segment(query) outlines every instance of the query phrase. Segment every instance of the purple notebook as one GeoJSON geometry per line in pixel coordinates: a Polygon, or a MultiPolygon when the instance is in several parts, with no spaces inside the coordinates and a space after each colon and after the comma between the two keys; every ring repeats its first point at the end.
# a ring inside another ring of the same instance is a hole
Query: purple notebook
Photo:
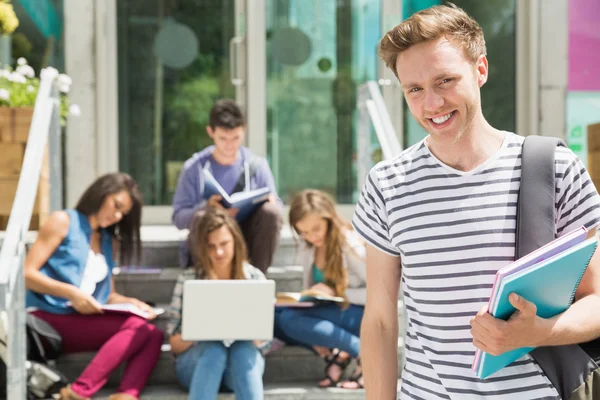
{"type": "MultiPolygon", "coordinates": [[[[582,242],[586,239],[588,230],[583,226],[558,238],[538,249],[502,268],[497,272],[488,304],[488,310],[493,310],[497,299],[499,284],[504,278],[556,255],[571,247],[582,242]]],[[[481,356],[481,350],[477,349],[473,363],[471,368],[476,372],[479,368],[479,364],[481,356]]]]}

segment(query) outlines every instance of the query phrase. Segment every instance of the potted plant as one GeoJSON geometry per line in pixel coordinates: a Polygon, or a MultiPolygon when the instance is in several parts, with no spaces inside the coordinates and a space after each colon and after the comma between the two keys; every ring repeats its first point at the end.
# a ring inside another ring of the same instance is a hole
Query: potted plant
{"type": "MultiPolygon", "coordinates": [[[[33,69],[24,58],[19,58],[16,69],[8,67],[0,69],[0,152],[2,156],[0,160],[0,230],[5,229],[15,195],[33,113],[33,109],[38,91],[40,82],[33,69]]],[[[45,157],[38,192],[38,196],[34,208],[34,215],[31,228],[35,229],[49,213],[49,169],[47,157],[45,157]]],[[[69,105],[68,99],[66,95],[70,90],[71,78],[64,74],[59,74],[56,83],[60,93],[60,118],[61,126],[65,126],[67,114],[79,115],[80,111],[78,105],[69,105]]]]}

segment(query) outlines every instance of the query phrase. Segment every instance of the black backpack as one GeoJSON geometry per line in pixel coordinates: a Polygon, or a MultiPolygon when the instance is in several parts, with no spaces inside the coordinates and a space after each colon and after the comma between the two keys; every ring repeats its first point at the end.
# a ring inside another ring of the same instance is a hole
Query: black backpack
{"type": "MultiPolygon", "coordinates": [[[[46,399],[53,399],[53,395],[58,394],[61,388],[67,385],[69,381],[61,372],[56,369],[54,360],[60,355],[62,347],[62,339],[56,330],[43,320],[31,314],[27,314],[26,319],[26,335],[27,357],[26,367],[27,373],[27,400],[46,399]]],[[[6,364],[0,356],[0,399],[6,399],[6,364]]],[[[0,346],[6,348],[6,343],[4,339],[8,335],[4,334],[0,339],[0,346]]],[[[0,325],[3,325],[1,320],[0,325]]]]}
{"type": "MultiPolygon", "coordinates": [[[[522,153],[521,181],[518,198],[515,258],[518,259],[555,239],[555,152],[557,146],[566,146],[563,141],[552,137],[528,136],[524,141],[522,153]]],[[[600,399],[600,369],[597,364],[600,360],[600,338],[591,342],[577,345],[542,347],[536,348],[530,353],[563,399],[567,400],[600,399]]]]}

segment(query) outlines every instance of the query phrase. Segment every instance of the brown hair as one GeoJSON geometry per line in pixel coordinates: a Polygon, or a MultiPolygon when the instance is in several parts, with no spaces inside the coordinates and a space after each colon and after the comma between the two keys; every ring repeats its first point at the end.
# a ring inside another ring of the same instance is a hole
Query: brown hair
{"type": "Polygon", "coordinates": [[[486,46],[483,32],[479,24],[463,10],[451,3],[447,5],[438,5],[419,11],[392,29],[381,39],[379,47],[378,54],[385,64],[397,76],[396,60],[399,54],[417,44],[438,39],[445,36],[457,43],[469,60],[475,63],[481,55],[486,55],[486,46]]]}
{"type": "Polygon", "coordinates": [[[244,114],[238,105],[233,100],[227,99],[216,101],[210,112],[209,119],[209,125],[213,130],[219,127],[229,130],[245,125],[245,118],[244,114]]]}
{"type": "MultiPolygon", "coordinates": [[[[322,191],[309,189],[299,193],[291,200],[289,215],[289,221],[296,233],[300,236],[296,226],[299,221],[305,218],[308,214],[313,213],[326,220],[328,225],[325,240],[325,254],[326,264],[324,268],[325,283],[336,291],[336,296],[345,297],[345,290],[347,286],[347,273],[343,264],[342,251],[343,247],[347,245],[343,230],[345,228],[351,229],[349,224],[345,223],[338,215],[335,210],[335,205],[332,199],[322,191]]],[[[311,243],[307,243],[308,247],[312,247],[311,243]]]]}
{"type": "Polygon", "coordinates": [[[129,213],[126,215],[117,223],[107,227],[107,231],[119,240],[119,245],[120,265],[126,265],[131,262],[136,263],[140,261],[141,245],[140,232],[142,205],[143,201],[136,182],[127,173],[117,173],[111,173],[101,176],[88,187],[79,200],[76,206],[76,210],[87,216],[95,215],[100,209],[106,197],[113,194],[123,191],[127,191],[132,201],[132,207],[129,213]]]}
{"type": "Polygon", "coordinates": [[[224,226],[228,228],[232,235],[234,240],[234,253],[230,279],[246,279],[243,268],[243,264],[247,257],[247,248],[242,234],[237,222],[223,210],[214,208],[208,208],[203,216],[194,219],[190,234],[192,239],[191,246],[197,276],[203,275],[204,279],[216,279],[216,275],[213,269],[212,263],[209,256],[209,235],[214,231],[224,226]]]}

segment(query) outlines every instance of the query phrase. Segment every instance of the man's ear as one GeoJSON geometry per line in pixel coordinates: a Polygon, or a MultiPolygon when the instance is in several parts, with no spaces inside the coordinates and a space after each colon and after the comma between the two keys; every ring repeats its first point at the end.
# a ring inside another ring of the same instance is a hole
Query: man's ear
{"type": "Polygon", "coordinates": [[[475,68],[476,66],[476,71],[478,85],[480,88],[487,82],[489,69],[488,71],[488,61],[486,56],[485,55],[481,55],[478,59],[475,68]]]}
{"type": "Polygon", "coordinates": [[[211,129],[210,125],[207,125],[206,128],[207,133],[211,139],[214,139],[214,132],[212,128],[211,129]]]}

